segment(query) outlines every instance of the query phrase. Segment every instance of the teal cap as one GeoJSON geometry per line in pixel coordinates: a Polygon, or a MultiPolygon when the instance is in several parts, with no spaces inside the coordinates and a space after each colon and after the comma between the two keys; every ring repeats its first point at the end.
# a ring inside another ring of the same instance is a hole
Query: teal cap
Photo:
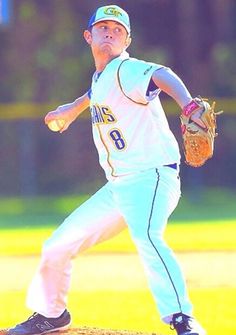
{"type": "Polygon", "coordinates": [[[108,6],[99,7],[96,11],[91,17],[88,24],[88,28],[90,28],[95,24],[102,21],[114,21],[119,23],[124,26],[124,27],[127,31],[129,35],[131,31],[130,22],[130,21],[128,13],[120,7],[116,5],[106,5],[108,6]]]}

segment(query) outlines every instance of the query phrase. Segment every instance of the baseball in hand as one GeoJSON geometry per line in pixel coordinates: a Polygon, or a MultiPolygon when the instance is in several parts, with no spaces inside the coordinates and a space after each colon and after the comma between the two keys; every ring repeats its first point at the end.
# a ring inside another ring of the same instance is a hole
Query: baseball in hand
{"type": "Polygon", "coordinates": [[[47,125],[51,131],[57,132],[61,130],[65,124],[65,120],[61,119],[56,119],[58,120],[53,120],[48,123],[47,125]]]}

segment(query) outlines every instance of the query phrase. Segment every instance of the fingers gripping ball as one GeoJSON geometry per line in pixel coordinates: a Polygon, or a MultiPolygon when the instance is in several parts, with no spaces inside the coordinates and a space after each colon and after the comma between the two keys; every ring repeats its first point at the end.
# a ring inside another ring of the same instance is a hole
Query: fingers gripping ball
{"type": "Polygon", "coordinates": [[[47,125],[50,130],[54,132],[58,132],[59,131],[63,128],[65,124],[65,120],[61,119],[57,119],[59,120],[54,120],[50,121],[47,125]]]}

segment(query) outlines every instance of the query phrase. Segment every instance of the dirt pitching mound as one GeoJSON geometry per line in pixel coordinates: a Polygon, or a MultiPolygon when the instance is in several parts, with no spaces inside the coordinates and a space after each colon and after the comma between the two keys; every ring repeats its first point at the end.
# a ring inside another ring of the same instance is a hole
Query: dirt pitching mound
{"type": "MultiPolygon", "coordinates": [[[[50,334],[55,335],[159,335],[161,334],[153,333],[148,333],[131,331],[123,330],[116,330],[104,329],[96,328],[82,327],[80,328],[72,328],[68,330],[65,331],[55,332],[50,333],[50,334]]],[[[5,329],[6,330],[2,329],[4,330],[0,330],[0,335],[7,335],[7,330],[5,329]]]]}
{"type": "Polygon", "coordinates": [[[105,329],[95,328],[84,327],[80,328],[72,328],[66,331],[62,332],[52,333],[55,335],[62,335],[64,334],[69,335],[159,335],[161,334],[151,333],[147,333],[139,332],[124,330],[115,330],[105,329]]]}

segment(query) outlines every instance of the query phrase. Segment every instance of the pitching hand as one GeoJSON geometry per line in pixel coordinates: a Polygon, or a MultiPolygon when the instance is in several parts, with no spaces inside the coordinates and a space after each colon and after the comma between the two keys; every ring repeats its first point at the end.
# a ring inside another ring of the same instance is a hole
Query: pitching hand
{"type": "Polygon", "coordinates": [[[69,103],[58,107],[57,109],[46,114],[44,121],[46,125],[50,127],[50,125],[48,125],[54,121],[56,121],[59,126],[60,123],[60,128],[57,130],[61,133],[68,129],[68,128],[72,122],[76,119],[77,115],[73,103],[69,103]]]}

